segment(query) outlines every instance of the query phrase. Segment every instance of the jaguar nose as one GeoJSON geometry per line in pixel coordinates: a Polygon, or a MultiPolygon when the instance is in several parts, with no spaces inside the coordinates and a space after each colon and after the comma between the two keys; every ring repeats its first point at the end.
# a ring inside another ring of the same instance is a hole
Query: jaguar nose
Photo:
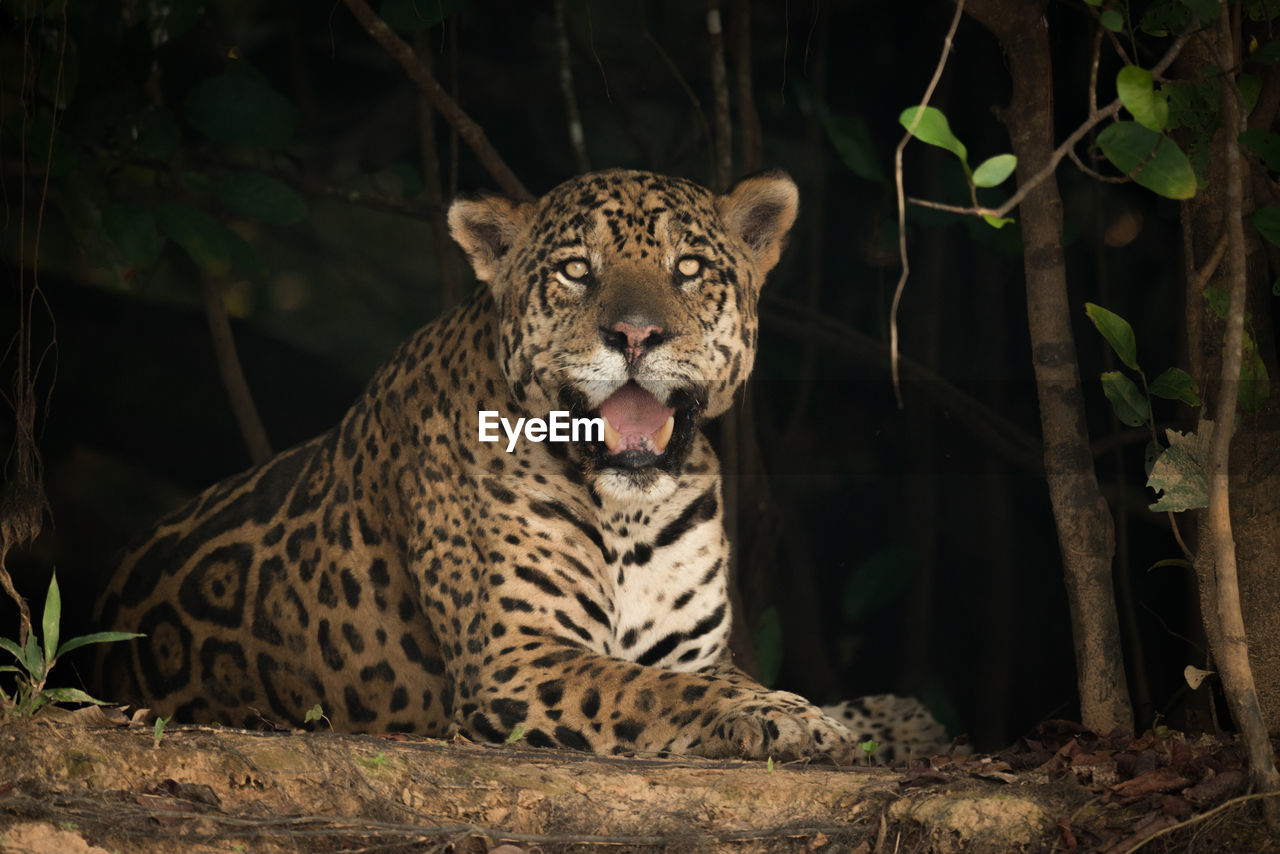
{"type": "Polygon", "coordinates": [[[670,338],[661,326],[652,323],[640,322],[631,322],[625,320],[614,323],[611,327],[600,326],[601,341],[611,349],[623,354],[629,363],[635,362],[646,353],[670,338]]]}

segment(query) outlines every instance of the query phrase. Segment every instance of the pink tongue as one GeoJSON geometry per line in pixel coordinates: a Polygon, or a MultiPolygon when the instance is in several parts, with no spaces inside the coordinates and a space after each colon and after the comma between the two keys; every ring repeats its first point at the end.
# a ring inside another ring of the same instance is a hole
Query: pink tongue
{"type": "Polygon", "coordinates": [[[651,435],[660,429],[674,412],[674,409],[663,406],[653,395],[634,383],[627,383],[603,402],[600,409],[601,415],[608,420],[615,430],[624,435],[630,434],[651,435]]]}

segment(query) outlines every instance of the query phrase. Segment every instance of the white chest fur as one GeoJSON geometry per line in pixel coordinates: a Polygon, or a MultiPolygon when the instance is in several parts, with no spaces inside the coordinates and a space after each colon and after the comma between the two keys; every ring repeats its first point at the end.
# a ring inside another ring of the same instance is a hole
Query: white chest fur
{"type": "Polygon", "coordinates": [[[645,665],[685,671],[696,670],[717,661],[727,641],[731,622],[727,591],[727,548],[719,513],[720,492],[718,478],[706,477],[694,479],[660,506],[603,514],[599,524],[607,550],[616,554],[609,591],[613,606],[613,636],[607,644],[609,654],[645,665]]]}

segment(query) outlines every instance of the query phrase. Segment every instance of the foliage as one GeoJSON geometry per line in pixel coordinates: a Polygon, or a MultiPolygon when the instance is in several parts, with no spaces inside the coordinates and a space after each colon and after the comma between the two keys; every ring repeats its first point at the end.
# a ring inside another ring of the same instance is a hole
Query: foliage
{"type": "MultiPolygon", "coordinates": [[[[977,189],[995,187],[1004,182],[1016,170],[1017,158],[1010,153],[991,156],[972,170],[969,165],[967,148],[951,131],[948,120],[941,110],[931,106],[906,108],[899,117],[899,123],[915,137],[923,142],[945,149],[955,155],[960,162],[975,205],[977,189]]],[[[987,215],[986,219],[989,225],[999,228],[1013,220],[1006,218],[998,218],[987,215]]]]}
{"type": "Polygon", "coordinates": [[[172,718],[172,715],[168,717],[157,717],[153,729],[154,746],[159,748],[166,726],[172,718]]]}
{"type": "Polygon", "coordinates": [[[322,720],[332,728],[332,724],[324,713],[321,704],[317,703],[305,712],[304,720],[304,724],[322,720]]]}
{"type": "Polygon", "coordinates": [[[81,690],[73,688],[50,688],[45,686],[50,672],[62,656],[85,645],[126,640],[144,636],[136,633],[120,632],[101,632],[77,637],[61,642],[59,637],[62,608],[62,601],[55,573],[51,579],[45,601],[42,620],[43,643],[38,639],[34,626],[22,646],[10,638],[0,638],[0,648],[14,657],[19,664],[0,666],[0,673],[15,673],[15,685],[9,692],[0,687],[0,714],[33,715],[50,702],[88,703],[104,705],[105,701],[97,700],[81,690]]]}
{"type": "MultiPolygon", "coordinates": [[[[1168,430],[1170,447],[1162,449],[1157,440],[1152,412],[1151,398],[1155,397],[1182,402],[1194,407],[1200,405],[1199,388],[1190,374],[1177,367],[1168,368],[1149,384],[1138,362],[1136,338],[1131,325],[1122,317],[1096,304],[1086,302],[1086,314],[1123,364],[1138,375],[1142,388],[1120,370],[1101,373],[1103,391],[1120,421],[1130,427],[1146,426],[1152,433],[1146,456],[1149,488],[1166,491],[1165,497],[1151,506],[1152,511],[1183,510],[1207,506],[1208,496],[1203,453],[1187,454],[1188,445],[1181,434],[1168,430]]],[[[1188,441],[1202,443],[1208,440],[1193,434],[1188,441]]]]}
{"type": "Polygon", "coordinates": [[[1169,445],[1154,463],[1149,475],[1148,486],[1162,493],[1161,498],[1150,506],[1150,510],[1178,512],[1207,506],[1208,485],[1205,467],[1212,434],[1212,422],[1203,421],[1196,432],[1188,434],[1173,430],[1166,431],[1169,445]]]}

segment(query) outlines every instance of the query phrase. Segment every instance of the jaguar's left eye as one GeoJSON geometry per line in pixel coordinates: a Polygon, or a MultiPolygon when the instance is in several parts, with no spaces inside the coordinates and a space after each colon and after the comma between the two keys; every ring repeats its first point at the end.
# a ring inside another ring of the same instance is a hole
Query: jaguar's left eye
{"type": "Polygon", "coordinates": [[[691,256],[686,256],[678,260],[676,267],[681,277],[692,278],[699,274],[703,268],[703,262],[698,258],[691,256]]]}
{"type": "Polygon", "coordinates": [[[571,259],[560,264],[560,270],[562,274],[571,280],[578,281],[586,277],[590,270],[588,263],[581,259],[571,259]]]}

